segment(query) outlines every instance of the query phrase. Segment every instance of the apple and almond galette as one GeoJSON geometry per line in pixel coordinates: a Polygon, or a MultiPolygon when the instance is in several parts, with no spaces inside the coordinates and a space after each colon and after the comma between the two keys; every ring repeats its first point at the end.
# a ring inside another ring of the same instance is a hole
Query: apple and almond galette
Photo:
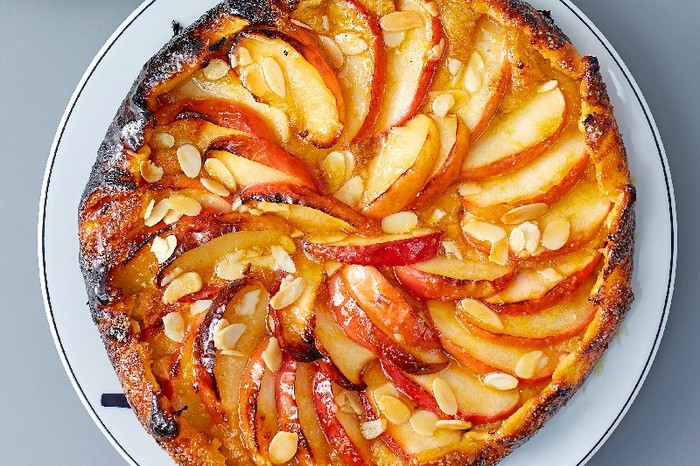
{"type": "Polygon", "coordinates": [[[596,59],[580,56],[548,15],[518,0],[230,0],[219,5],[171,40],[144,67],[108,131],[80,205],[81,262],[93,316],[131,406],[146,429],[180,465],[493,465],[524,442],[570,399],[600,357],[630,305],[635,203],[623,145],[596,59]]]}

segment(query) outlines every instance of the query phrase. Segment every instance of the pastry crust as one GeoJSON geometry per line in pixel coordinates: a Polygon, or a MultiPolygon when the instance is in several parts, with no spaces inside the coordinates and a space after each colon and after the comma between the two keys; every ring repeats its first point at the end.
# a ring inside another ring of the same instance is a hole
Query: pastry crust
{"type": "MultiPolygon", "coordinates": [[[[278,19],[294,8],[295,1],[283,2],[230,0],[219,5],[172,39],[144,67],[108,130],[80,203],[80,264],[85,280],[91,312],[126,395],[139,420],[165,450],[181,465],[224,465],[225,461],[218,444],[175,413],[152,373],[151,349],[139,340],[137,324],[129,318],[120,290],[110,283],[110,273],[135,252],[125,247],[124,238],[132,237],[143,224],[142,215],[148,201],[136,179],[138,154],[143,149],[147,133],[154,125],[155,98],[201,67],[211,53],[224,44],[226,37],[247,26],[275,24],[278,19]]],[[[597,61],[594,57],[580,57],[566,36],[555,24],[547,12],[538,11],[520,0],[475,0],[466,2],[467,6],[488,15],[506,28],[524,31],[532,46],[557,69],[573,79],[581,80],[582,118],[590,156],[595,165],[599,184],[603,192],[614,197],[614,207],[608,218],[610,232],[601,273],[595,286],[592,299],[596,308],[595,318],[588,327],[578,348],[559,364],[550,382],[539,395],[527,401],[492,434],[468,433],[460,444],[424,460],[427,465],[494,465],[526,441],[571,398],[584,381],[605,350],[632,302],[631,278],[633,263],[635,220],[635,189],[631,184],[623,142],[597,61]]],[[[250,461],[240,457],[240,465],[250,461]]]]}

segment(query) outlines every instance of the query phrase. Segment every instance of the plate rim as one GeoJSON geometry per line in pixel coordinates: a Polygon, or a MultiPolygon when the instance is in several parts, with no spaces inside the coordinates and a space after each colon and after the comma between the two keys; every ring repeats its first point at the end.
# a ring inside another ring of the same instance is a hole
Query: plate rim
{"type": "MultiPolygon", "coordinates": [[[[46,225],[46,209],[52,172],[62,137],[76,104],[88,82],[99,65],[112,47],[133,23],[150,7],[159,0],[144,0],[114,31],[99,50],[83,74],[71,96],[57,128],[46,165],[41,189],[37,222],[37,257],[40,283],[45,312],[51,334],[60,360],[74,390],[89,415],[102,433],[124,460],[133,466],[141,466],[120,443],[106,426],[84,392],[68,359],[57,328],[50,297],[45,264],[45,248],[44,237],[46,225]]],[[[670,267],[663,310],[655,338],[642,372],[629,396],[611,424],[583,458],[576,465],[584,466],[611,436],[629,410],[640,391],[648,375],[658,352],[668,319],[675,287],[678,250],[678,230],[675,192],[670,168],[662,138],[654,117],[641,89],[623,59],[598,27],[570,0],[557,0],[561,5],[569,10],[593,34],[613,60],[632,89],[635,98],[640,105],[654,140],[662,168],[666,190],[670,224],[670,267]]]]}

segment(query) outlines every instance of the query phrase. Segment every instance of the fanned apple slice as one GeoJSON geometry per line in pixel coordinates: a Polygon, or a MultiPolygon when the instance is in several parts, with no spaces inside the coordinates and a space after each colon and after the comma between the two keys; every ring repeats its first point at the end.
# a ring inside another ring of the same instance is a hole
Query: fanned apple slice
{"type": "Polygon", "coordinates": [[[404,31],[405,37],[400,45],[387,51],[387,74],[386,89],[376,127],[378,132],[384,132],[409,120],[416,112],[424,100],[446,45],[443,28],[439,18],[431,15],[427,10],[425,0],[396,0],[396,12],[380,18],[380,24],[385,31],[395,32],[396,15],[400,12],[410,12],[416,17],[415,26],[404,31]]]}
{"type": "Polygon", "coordinates": [[[465,179],[480,180],[512,171],[539,156],[559,135],[565,126],[567,107],[565,97],[558,86],[544,92],[538,92],[522,105],[510,113],[497,117],[472,147],[462,166],[462,175],[465,179]]]}
{"type": "Polygon", "coordinates": [[[430,230],[420,230],[411,233],[403,234],[391,234],[367,237],[358,235],[352,235],[338,240],[336,235],[311,237],[303,241],[303,250],[309,255],[320,260],[333,260],[347,264],[379,266],[395,266],[411,264],[425,260],[435,256],[439,250],[443,233],[430,230]]]}
{"type": "Polygon", "coordinates": [[[314,365],[302,363],[297,366],[294,388],[299,417],[299,421],[303,433],[307,440],[311,452],[317,464],[331,464],[331,459],[333,455],[333,449],[326,439],[325,435],[318,420],[314,403],[314,398],[313,381],[315,373],[314,365]]]}
{"type": "Polygon", "coordinates": [[[524,315],[514,315],[496,314],[496,318],[480,319],[484,315],[470,313],[461,306],[457,307],[456,317],[477,335],[490,340],[511,345],[530,347],[539,347],[555,344],[567,340],[583,331],[595,316],[596,308],[590,298],[591,290],[597,277],[590,277],[586,283],[561,302],[551,307],[535,313],[524,315]]]}
{"type": "Polygon", "coordinates": [[[456,115],[448,115],[442,118],[436,116],[434,120],[439,130],[440,146],[437,162],[429,180],[417,196],[415,202],[416,206],[425,206],[435,198],[444,192],[444,190],[459,178],[461,173],[461,167],[469,149],[469,134],[465,124],[456,115]]]}
{"type": "Polygon", "coordinates": [[[316,464],[308,441],[302,429],[300,418],[300,410],[297,400],[297,386],[296,382],[299,363],[286,355],[281,366],[276,375],[275,394],[279,431],[284,432],[296,433],[298,438],[297,450],[294,456],[300,466],[315,466],[316,464]]]}
{"type": "Polygon", "coordinates": [[[297,132],[301,138],[319,147],[329,147],[335,144],[340,137],[343,127],[344,107],[339,85],[334,73],[314,44],[312,38],[303,43],[298,40],[302,33],[294,39],[273,32],[250,30],[237,35],[232,53],[238,63],[236,69],[244,86],[261,101],[285,111],[290,117],[290,124],[297,132]]]}
{"type": "Polygon", "coordinates": [[[399,211],[408,205],[422,188],[433,172],[439,155],[440,145],[439,130],[434,121],[425,115],[419,114],[402,126],[393,128],[389,133],[386,141],[380,152],[369,164],[369,176],[365,184],[365,190],[360,201],[364,213],[372,217],[380,218],[399,211]]]}
{"type": "Polygon", "coordinates": [[[538,203],[553,204],[568,192],[584,174],[589,158],[585,137],[582,133],[577,132],[572,135],[563,138],[537,159],[511,173],[482,182],[479,189],[474,189],[473,193],[461,197],[466,210],[477,217],[500,220],[505,213],[518,206],[538,203]]]}
{"type": "MultiPolygon", "coordinates": [[[[503,372],[517,377],[516,366],[532,350],[517,346],[509,345],[485,339],[474,334],[464,327],[456,317],[454,304],[437,301],[430,301],[427,306],[434,324],[440,333],[440,338],[445,350],[459,362],[478,374],[482,376],[494,372],[503,372]]],[[[544,380],[550,376],[556,368],[562,355],[566,353],[567,346],[566,342],[557,346],[542,348],[543,356],[547,358],[546,363],[532,374],[523,380],[530,383],[544,380]]]]}
{"type": "Polygon", "coordinates": [[[251,207],[256,208],[262,211],[281,218],[308,234],[328,234],[353,233],[358,230],[346,221],[314,208],[295,204],[285,204],[261,201],[257,203],[253,202],[249,203],[251,207]]]}
{"type": "Polygon", "coordinates": [[[516,270],[511,266],[501,266],[494,263],[467,259],[463,260],[444,256],[438,256],[429,260],[408,266],[395,268],[396,276],[407,291],[422,299],[446,299],[481,298],[493,295],[508,285],[514,279],[516,270]]]}
{"type": "Polygon", "coordinates": [[[499,107],[510,82],[511,71],[506,44],[506,33],[498,24],[485,15],[478,25],[479,31],[476,37],[472,54],[466,64],[464,71],[458,76],[460,87],[466,95],[461,96],[457,95],[454,111],[466,124],[472,142],[476,141],[490,122],[499,107]]]}

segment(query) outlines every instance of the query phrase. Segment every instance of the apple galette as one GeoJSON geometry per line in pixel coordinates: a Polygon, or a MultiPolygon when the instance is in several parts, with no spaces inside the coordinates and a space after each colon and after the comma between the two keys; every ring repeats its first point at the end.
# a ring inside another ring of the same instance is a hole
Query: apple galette
{"type": "Polygon", "coordinates": [[[493,465],[524,442],[574,394],[603,352],[630,304],[635,204],[623,144],[595,58],[581,57],[548,15],[518,0],[229,0],[169,41],[145,66],[108,131],[80,205],[81,262],[93,315],[131,406],[146,429],[181,465],[493,465]]]}

